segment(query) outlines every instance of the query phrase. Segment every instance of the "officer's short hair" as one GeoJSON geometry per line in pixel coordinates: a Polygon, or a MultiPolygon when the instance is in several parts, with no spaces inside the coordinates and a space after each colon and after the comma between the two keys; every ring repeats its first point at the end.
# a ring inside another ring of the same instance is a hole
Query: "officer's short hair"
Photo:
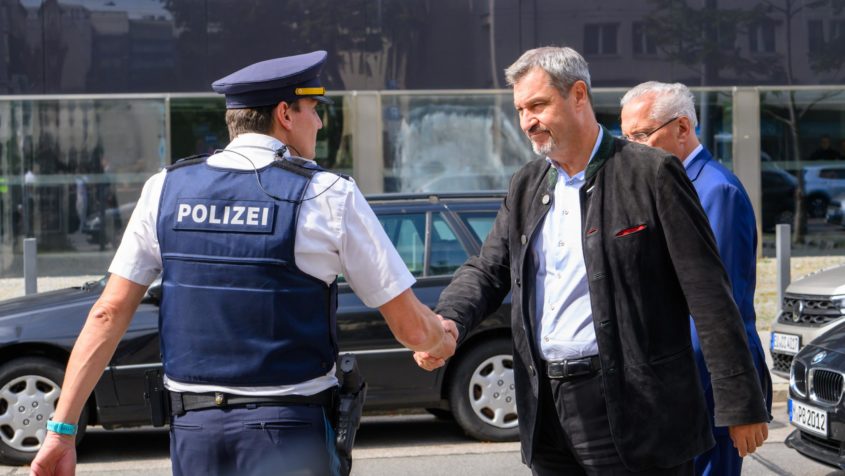
{"type": "Polygon", "coordinates": [[[586,84],[589,97],[592,103],[590,72],[586,60],[574,49],[567,47],[541,47],[527,51],[504,71],[508,85],[512,86],[535,68],[540,68],[549,75],[552,84],[564,97],[568,97],[569,90],[576,81],[581,80],[586,84]]]}
{"type": "MultiPolygon", "coordinates": [[[[241,134],[248,133],[255,133],[268,134],[272,131],[273,113],[277,105],[252,108],[227,109],[225,116],[226,123],[229,133],[230,140],[232,140],[241,134]]],[[[290,108],[297,112],[301,109],[297,99],[290,104],[290,108]]]]}

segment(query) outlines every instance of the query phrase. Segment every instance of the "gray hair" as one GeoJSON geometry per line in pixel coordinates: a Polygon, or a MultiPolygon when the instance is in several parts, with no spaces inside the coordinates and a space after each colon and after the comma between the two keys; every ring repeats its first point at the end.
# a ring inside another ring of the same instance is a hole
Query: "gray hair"
{"type": "Polygon", "coordinates": [[[620,101],[620,105],[624,107],[627,103],[637,98],[648,95],[654,95],[655,97],[650,113],[650,117],[658,121],[665,121],[683,116],[688,118],[693,129],[698,125],[694,102],[694,96],[687,86],[681,83],[665,83],[654,81],[648,81],[640,84],[628,91],[620,101]]]}
{"type": "Polygon", "coordinates": [[[510,66],[505,71],[505,76],[508,84],[512,86],[535,68],[540,68],[550,76],[552,85],[566,98],[571,87],[578,80],[584,81],[587,87],[587,91],[591,100],[591,82],[587,62],[577,51],[568,47],[542,47],[526,51],[510,66]]]}

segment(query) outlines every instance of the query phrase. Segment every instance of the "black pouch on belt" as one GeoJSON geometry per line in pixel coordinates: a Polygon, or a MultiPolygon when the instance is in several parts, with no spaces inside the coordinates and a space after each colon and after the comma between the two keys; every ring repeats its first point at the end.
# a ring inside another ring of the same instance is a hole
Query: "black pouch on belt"
{"type": "Polygon", "coordinates": [[[169,391],[164,387],[163,376],[163,369],[159,368],[145,372],[145,398],[150,409],[151,419],[153,427],[161,427],[170,423],[171,409],[169,391]]]}
{"type": "Polygon", "coordinates": [[[364,403],[366,398],[367,386],[358,368],[354,354],[345,354],[340,357],[340,368],[342,376],[342,382],[339,389],[336,411],[336,445],[341,465],[340,471],[343,476],[349,475],[351,471],[352,459],[352,449],[354,445],[356,433],[359,426],[364,403]]]}

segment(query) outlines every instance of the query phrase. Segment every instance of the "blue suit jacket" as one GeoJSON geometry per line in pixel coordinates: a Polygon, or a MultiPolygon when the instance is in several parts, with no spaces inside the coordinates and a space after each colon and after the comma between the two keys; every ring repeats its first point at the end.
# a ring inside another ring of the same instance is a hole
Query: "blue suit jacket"
{"type": "MultiPolygon", "coordinates": [[[[691,159],[686,171],[696,190],[715,236],[719,253],[729,277],[734,299],[742,317],[754,363],[760,376],[761,387],[766,398],[767,411],[771,412],[771,381],[765,361],[765,354],[756,327],[756,316],[753,302],[756,283],[756,250],[757,238],[755,217],[750,200],[739,179],[730,171],[714,160],[707,149],[703,149],[691,159]]],[[[705,365],[694,323],[691,318],[692,343],[712,422],[714,405],[709,372],[705,365]]],[[[715,427],[714,435],[727,435],[727,428],[715,427]]]]}

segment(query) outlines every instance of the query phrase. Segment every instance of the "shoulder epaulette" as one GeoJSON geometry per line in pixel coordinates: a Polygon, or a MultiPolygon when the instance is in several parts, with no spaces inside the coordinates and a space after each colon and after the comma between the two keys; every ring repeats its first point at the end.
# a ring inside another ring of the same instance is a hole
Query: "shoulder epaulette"
{"type": "Polygon", "coordinates": [[[198,154],[187,157],[179,159],[171,165],[165,167],[165,169],[169,171],[180,167],[198,164],[204,162],[210,156],[207,154],[198,154]]]}

